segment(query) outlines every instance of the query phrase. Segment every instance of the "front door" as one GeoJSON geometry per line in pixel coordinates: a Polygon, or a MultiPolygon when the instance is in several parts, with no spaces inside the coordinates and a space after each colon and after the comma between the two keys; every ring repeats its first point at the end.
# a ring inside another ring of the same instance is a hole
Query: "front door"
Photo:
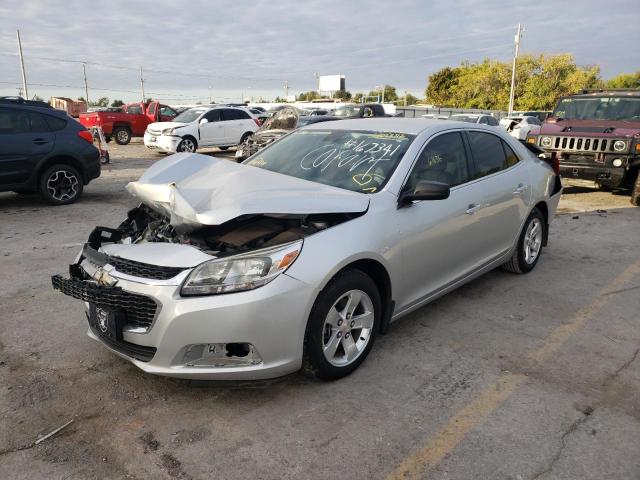
{"type": "Polygon", "coordinates": [[[419,180],[435,181],[448,184],[451,188],[449,199],[432,201],[420,201],[398,208],[397,219],[402,239],[397,248],[401,252],[403,268],[402,285],[396,292],[404,292],[396,298],[398,310],[402,310],[416,304],[470,271],[481,254],[476,243],[477,226],[472,207],[481,199],[481,189],[472,180],[472,170],[462,133],[458,131],[450,131],[436,136],[429,141],[419,156],[403,190],[412,190],[419,180]]]}

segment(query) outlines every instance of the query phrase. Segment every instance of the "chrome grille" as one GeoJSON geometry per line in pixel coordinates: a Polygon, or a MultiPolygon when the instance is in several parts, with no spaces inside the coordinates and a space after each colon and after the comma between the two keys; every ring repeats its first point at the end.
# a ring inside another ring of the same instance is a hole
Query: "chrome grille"
{"type": "Polygon", "coordinates": [[[572,152],[612,153],[622,154],[628,151],[630,142],[626,140],[614,138],[580,137],[556,136],[541,135],[539,138],[539,146],[548,149],[572,152]],[[614,150],[613,145],[617,140],[624,140],[626,145],[624,150],[620,151],[614,150]],[[551,146],[547,147],[542,145],[542,138],[551,138],[551,146]]]}

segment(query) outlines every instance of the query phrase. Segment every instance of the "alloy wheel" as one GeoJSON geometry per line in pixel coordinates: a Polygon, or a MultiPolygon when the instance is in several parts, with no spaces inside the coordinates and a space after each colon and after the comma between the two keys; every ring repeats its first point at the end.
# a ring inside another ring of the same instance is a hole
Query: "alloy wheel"
{"type": "Polygon", "coordinates": [[[48,177],[46,185],[49,195],[54,199],[61,202],[73,199],[77,196],[78,192],[79,179],[71,172],[64,170],[56,170],[48,177]]]}
{"type": "Polygon", "coordinates": [[[525,262],[530,265],[534,263],[540,252],[542,245],[542,223],[539,218],[534,218],[529,224],[526,231],[523,245],[525,262]]]}
{"type": "Polygon", "coordinates": [[[355,361],[365,350],[371,337],[375,314],[372,300],[363,290],[350,290],[339,297],[329,310],[323,326],[322,347],[325,358],[332,365],[342,367],[349,365],[355,361]]]}

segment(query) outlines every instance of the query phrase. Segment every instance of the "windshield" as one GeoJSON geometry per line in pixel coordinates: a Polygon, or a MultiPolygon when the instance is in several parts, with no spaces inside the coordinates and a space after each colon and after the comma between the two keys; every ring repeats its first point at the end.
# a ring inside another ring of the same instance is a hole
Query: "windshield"
{"type": "Polygon", "coordinates": [[[206,109],[200,109],[192,108],[194,109],[189,109],[181,113],[172,120],[175,122],[190,123],[196,120],[200,115],[206,111],[206,109]]]}
{"type": "Polygon", "coordinates": [[[636,97],[598,97],[580,98],[572,97],[561,99],[553,113],[554,117],[565,119],[594,120],[617,120],[640,121],[640,98],[636,97]]]}
{"type": "Polygon", "coordinates": [[[334,110],[333,115],[335,116],[344,117],[355,116],[359,115],[360,107],[358,106],[343,106],[334,110]]]}
{"type": "Polygon", "coordinates": [[[381,189],[393,173],[415,136],[401,133],[361,131],[329,130],[299,130],[258,152],[245,162],[250,165],[291,176],[362,193],[373,193],[381,189]]]}

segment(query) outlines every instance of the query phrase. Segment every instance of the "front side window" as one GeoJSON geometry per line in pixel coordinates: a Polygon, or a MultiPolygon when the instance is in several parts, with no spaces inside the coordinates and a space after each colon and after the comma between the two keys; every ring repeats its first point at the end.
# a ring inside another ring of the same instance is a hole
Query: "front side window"
{"type": "Polygon", "coordinates": [[[66,121],[51,116],[39,114],[34,112],[28,112],[9,109],[2,109],[0,112],[0,134],[40,133],[44,133],[62,129],[66,125],[66,121]]]}
{"type": "Polygon", "coordinates": [[[467,158],[463,138],[459,132],[452,132],[439,135],[430,141],[419,156],[411,173],[405,189],[413,190],[420,180],[442,182],[452,187],[465,183],[470,180],[467,158]]]}
{"type": "Polygon", "coordinates": [[[157,106],[157,104],[153,103],[149,106],[148,111],[148,113],[151,114],[155,114],[157,106]]]}
{"type": "Polygon", "coordinates": [[[303,179],[362,193],[375,193],[383,187],[394,172],[415,136],[403,133],[339,130],[298,130],[265,148],[248,159],[246,164],[303,179]]]}
{"type": "Polygon", "coordinates": [[[510,147],[502,140],[497,136],[483,132],[472,131],[468,132],[471,150],[477,169],[475,177],[477,178],[493,174],[502,170],[508,168],[518,162],[518,158],[510,147]]]}
{"type": "Polygon", "coordinates": [[[222,118],[221,114],[221,110],[217,109],[216,110],[212,110],[205,114],[203,118],[205,118],[210,122],[217,122],[221,120],[222,118]]]}
{"type": "Polygon", "coordinates": [[[160,115],[163,116],[176,116],[177,112],[170,107],[169,107],[165,105],[161,105],[160,108],[160,115]]]}

